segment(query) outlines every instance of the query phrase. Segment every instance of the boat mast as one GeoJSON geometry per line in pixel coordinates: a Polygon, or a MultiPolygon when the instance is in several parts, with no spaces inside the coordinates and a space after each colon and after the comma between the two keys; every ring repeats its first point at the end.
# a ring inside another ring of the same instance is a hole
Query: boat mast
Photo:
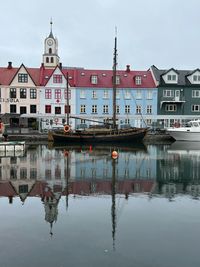
{"type": "Polygon", "coordinates": [[[67,71],[66,84],[67,82],[66,86],[67,100],[67,111],[66,109],[67,114],[67,118],[66,122],[68,126],[69,124],[69,76],[67,71]]]}
{"type": "Polygon", "coordinates": [[[114,49],[113,66],[113,129],[116,129],[117,128],[116,119],[116,76],[117,60],[117,37],[115,34],[115,42],[114,49]]]}

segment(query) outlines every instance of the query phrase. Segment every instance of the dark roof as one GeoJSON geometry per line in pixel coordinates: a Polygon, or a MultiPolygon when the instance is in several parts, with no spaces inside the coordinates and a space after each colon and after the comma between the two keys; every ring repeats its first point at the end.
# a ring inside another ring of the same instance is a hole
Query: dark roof
{"type": "MultiPolygon", "coordinates": [[[[174,84],[180,86],[184,86],[192,83],[188,80],[188,76],[193,74],[194,72],[198,70],[199,72],[199,69],[191,70],[177,70],[173,68],[166,70],[168,69],[158,69],[155,65],[151,66],[152,71],[154,76],[156,80],[159,84],[160,85],[166,85],[162,77],[167,73],[172,70],[175,71],[178,75],[178,83],[174,84]]],[[[171,83],[170,85],[172,85],[171,83]]]]}

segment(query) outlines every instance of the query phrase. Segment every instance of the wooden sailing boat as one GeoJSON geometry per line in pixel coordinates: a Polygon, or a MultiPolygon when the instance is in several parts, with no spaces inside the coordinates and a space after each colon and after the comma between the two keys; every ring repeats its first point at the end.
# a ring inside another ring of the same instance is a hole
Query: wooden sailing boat
{"type": "MultiPolygon", "coordinates": [[[[49,132],[49,140],[53,141],[57,143],[68,143],[72,142],[79,143],[103,143],[124,142],[131,141],[136,142],[142,140],[146,134],[149,128],[141,128],[131,127],[124,129],[118,129],[116,114],[116,75],[117,69],[116,71],[117,61],[117,37],[115,37],[114,55],[113,64],[113,112],[112,123],[106,123],[104,128],[100,127],[100,128],[95,127],[87,129],[81,130],[77,130],[71,131],[69,124],[69,112],[67,115],[67,125],[65,125],[63,131],[55,131],[49,132]]],[[[67,105],[69,108],[69,101],[67,97],[67,105]]],[[[68,90],[68,76],[67,78],[67,92],[68,90]]],[[[78,117],[74,117],[70,117],[79,119],[78,117]]],[[[91,121],[96,121],[94,120],[88,120],[91,121]]],[[[103,123],[102,121],[98,123],[103,123]]],[[[67,94],[68,96],[68,91],[67,94]]]]}

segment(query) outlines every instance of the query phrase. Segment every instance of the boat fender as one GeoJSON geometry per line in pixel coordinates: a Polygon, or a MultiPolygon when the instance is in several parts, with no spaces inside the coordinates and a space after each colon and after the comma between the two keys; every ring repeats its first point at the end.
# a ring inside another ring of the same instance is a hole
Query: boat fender
{"type": "Polygon", "coordinates": [[[4,128],[4,125],[2,121],[0,124],[0,133],[2,133],[4,128]]]}
{"type": "Polygon", "coordinates": [[[64,128],[64,132],[67,133],[69,132],[71,127],[69,125],[65,125],[64,128]]]}

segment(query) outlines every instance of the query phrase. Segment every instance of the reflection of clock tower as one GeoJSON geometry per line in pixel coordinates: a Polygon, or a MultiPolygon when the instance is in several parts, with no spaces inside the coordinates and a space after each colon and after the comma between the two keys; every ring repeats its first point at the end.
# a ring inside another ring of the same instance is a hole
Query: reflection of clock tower
{"type": "Polygon", "coordinates": [[[44,47],[43,62],[44,66],[48,68],[53,68],[59,65],[58,47],[58,42],[56,38],[54,38],[52,31],[52,20],[50,23],[51,27],[49,36],[45,39],[44,43],[44,47]]]}

